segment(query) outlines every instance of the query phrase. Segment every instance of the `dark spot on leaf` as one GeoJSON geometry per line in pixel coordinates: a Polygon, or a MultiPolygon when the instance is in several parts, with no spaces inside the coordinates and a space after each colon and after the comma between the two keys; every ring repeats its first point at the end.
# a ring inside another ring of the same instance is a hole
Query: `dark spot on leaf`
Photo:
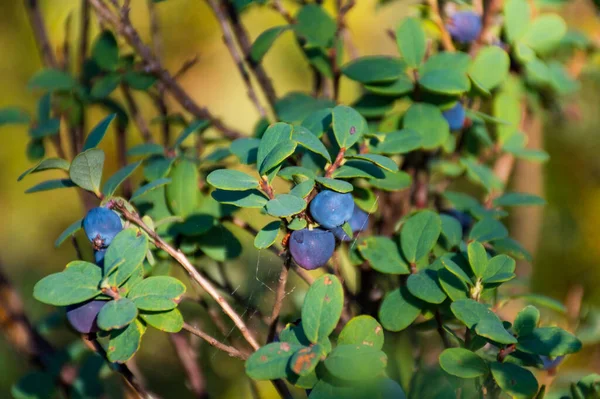
{"type": "Polygon", "coordinates": [[[285,343],[282,343],[280,347],[283,351],[288,352],[290,350],[290,346],[289,344],[284,342],[285,343]]]}
{"type": "Polygon", "coordinates": [[[327,295],[325,295],[324,300],[326,302],[330,302],[331,300],[329,296],[327,295]]]}
{"type": "Polygon", "coordinates": [[[350,129],[349,133],[352,135],[356,133],[356,129],[353,125],[350,129]]]}
{"type": "Polygon", "coordinates": [[[326,276],[324,279],[324,284],[327,285],[331,285],[332,283],[332,281],[329,276],[326,276]]]}
{"type": "Polygon", "coordinates": [[[260,357],[260,360],[264,362],[267,361],[268,357],[267,359],[267,356],[263,355],[260,357]]]}

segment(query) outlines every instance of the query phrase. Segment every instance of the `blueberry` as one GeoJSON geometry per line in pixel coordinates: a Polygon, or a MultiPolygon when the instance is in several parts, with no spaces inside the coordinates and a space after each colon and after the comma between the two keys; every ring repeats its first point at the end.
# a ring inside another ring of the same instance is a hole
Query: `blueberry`
{"type": "Polygon", "coordinates": [[[344,194],[329,190],[325,190],[317,194],[310,204],[310,211],[313,218],[322,226],[328,229],[332,229],[342,225],[352,217],[354,207],[354,203],[352,195],[348,193],[344,194]]]}
{"type": "Polygon", "coordinates": [[[453,14],[446,26],[453,39],[461,43],[470,43],[478,38],[482,29],[482,24],[480,15],[477,14],[472,11],[459,11],[453,14]]]}
{"type": "Polygon", "coordinates": [[[469,214],[459,211],[455,209],[448,209],[441,212],[442,213],[448,215],[456,219],[460,224],[462,228],[463,235],[465,235],[468,231],[471,226],[473,219],[469,214]]]}
{"type": "Polygon", "coordinates": [[[444,117],[448,123],[451,131],[455,131],[460,130],[463,128],[465,120],[465,112],[464,108],[460,102],[457,102],[453,107],[443,112],[444,117]]]}
{"type": "Polygon", "coordinates": [[[94,250],[94,256],[96,265],[97,265],[102,268],[103,268],[104,264],[104,259],[106,251],[106,249],[101,249],[99,250],[94,250]]]}
{"type": "Polygon", "coordinates": [[[115,236],[123,229],[121,221],[117,213],[109,209],[101,207],[97,207],[91,209],[84,218],[83,223],[83,227],[88,238],[92,242],[94,249],[100,249],[108,247],[115,236]]]}
{"type": "Polygon", "coordinates": [[[66,306],[66,315],[68,320],[74,329],[81,333],[90,333],[98,331],[96,321],[98,314],[102,308],[107,302],[98,300],[93,300],[79,304],[66,306]]]}
{"type": "Polygon", "coordinates": [[[294,231],[291,235],[289,242],[289,249],[294,260],[300,267],[308,270],[312,270],[325,265],[332,256],[335,248],[335,240],[334,236],[331,232],[317,228],[311,230],[305,229],[294,231]]]}
{"type": "Polygon", "coordinates": [[[540,356],[540,357],[543,363],[543,369],[546,370],[551,370],[556,368],[563,361],[564,357],[565,356],[558,356],[555,358],[551,358],[547,356],[541,355],[540,356]]]}
{"type": "MultiPolygon", "coordinates": [[[[354,235],[358,232],[364,231],[368,226],[369,214],[365,212],[357,206],[355,206],[353,213],[349,221],[350,226],[354,235]]],[[[351,241],[352,237],[348,237],[344,231],[341,226],[332,230],[332,233],[341,241],[351,241]]]]}

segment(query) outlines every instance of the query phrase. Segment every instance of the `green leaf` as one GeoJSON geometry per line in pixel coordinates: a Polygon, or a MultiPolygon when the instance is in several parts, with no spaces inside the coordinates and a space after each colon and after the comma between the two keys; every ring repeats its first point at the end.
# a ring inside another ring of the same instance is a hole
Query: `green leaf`
{"type": "Polygon", "coordinates": [[[137,308],[133,301],[127,298],[120,298],[108,302],[104,305],[98,315],[97,322],[99,328],[106,331],[118,329],[122,329],[136,319],[138,313],[137,308]]]}
{"type": "Polygon", "coordinates": [[[171,183],[172,179],[170,178],[160,178],[138,188],[132,195],[130,199],[130,202],[137,200],[144,195],[149,192],[155,189],[163,186],[167,184],[171,183]]]}
{"type": "Polygon", "coordinates": [[[315,185],[315,181],[312,179],[308,179],[296,185],[290,190],[289,194],[297,196],[301,198],[306,198],[312,191],[315,185]]]}
{"type": "Polygon", "coordinates": [[[513,326],[513,328],[518,337],[524,336],[532,333],[537,327],[539,323],[540,319],[540,313],[538,309],[531,305],[529,305],[524,308],[520,310],[515,319],[513,326]]]}
{"type": "Polygon", "coordinates": [[[456,301],[462,299],[467,299],[469,295],[467,284],[453,274],[447,269],[442,269],[438,271],[438,278],[441,286],[444,291],[452,301],[456,301]]]}
{"type": "Polygon", "coordinates": [[[265,206],[266,212],[270,215],[276,217],[288,217],[294,215],[303,211],[306,207],[306,201],[303,199],[293,195],[287,194],[280,194],[273,199],[268,201],[265,206]]]}
{"type": "Polygon", "coordinates": [[[425,55],[426,49],[426,40],[425,33],[418,18],[405,18],[396,31],[396,39],[399,50],[404,60],[410,67],[415,68],[420,65],[425,55]]]}
{"type": "Polygon", "coordinates": [[[119,62],[119,50],[116,38],[111,31],[107,30],[101,32],[99,36],[96,39],[92,47],[92,58],[100,68],[111,71],[115,70],[119,62]]]}
{"type": "Polygon", "coordinates": [[[331,109],[329,108],[324,108],[313,112],[305,118],[302,122],[301,126],[305,127],[314,134],[317,138],[321,138],[325,131],[327,131],[331,125],[332,120],[331,109]]]}
{"type": "Polygon", "coordinates": [[[264,133],[259,144],[257,155],[257,165],[261,166],[271,151],[280,143],[290,141],[292,134],[292,126],[286,123],[279,122],[269,126],[264,133]]]}
{"type": "Polygon", "coordinates": [[[179,310],[175,308],[167,311],[154,312],[146,311],[140,311],[140,317],[148,324],[161,331],[173,333],[179,332],[183,328],[184,320],[179,310]]]}
{"type": "Polygon", "coordinates": [[[169,310],[175,308],[182,298],[186,290],[185,285],[176,278],[168,276],[151,276],[132,286],[127,297],[132,300],[139,309],[149,311],[160,311],[169,310]]]}
{"type": "Polygon", "coordinates": [[[324,112],[328,108],[335,106],[334,102],[330,100],[321,98],[315,98],[307,94],[299,92],[291,92],[286,95],[277,101],[274,107],[277,115],[281,121],[292,123],[301,122],[315,112],[324,112]]]}
{"type": "Polygon", "coordinates": [[[334,134],[337,142],[340,148],[349,148],[357,142],[368,129],[366,121],[358,112],[348,106],[338,105],[332,110],[332,122],[334,134]]]}
{"type": "Polygon", "coordinates": [[[33,139],[40,139],[45,137],[57,135],[60,130],[60,119],[49,119],[47,120],[38,122],[38,124],[31,127],[29,131],[30,137],[33,139]]]}
{"type": "Polygon", "coordinates": [[[361,315],[351,319],[344,327],[339,335],[337,343],[339,345],[366,345],[375,349],[381,350],[383,348],[384,340],[384,334],[381,325],[372,317],[368,315],[361,315]]]}
{"type": "Polygon", "coordinates": [[[482,277],[484,283],[489,283],[493,279],[497,279],[499,275],[511,274],[514,273],[516,265],[514,259],[513,259],[506,255],[498,255],[489,260],[487,264],[487,267],[482,277]]]}
{"type": "Polygon", "coordinates": [[[41,70],[35,74],[33,76],[29,81],[27,87],[31,90],[58,91],[71,90],[78,84],[70,74],[60,70],[51,68],[47,68],[41,70]]]}
{"type": "Polygon", "coordinates": [[[474,328],[476,324],[485,319],[496,319],[501,325],[501,323],[495,314],[485,305],[471,299],[466,299],[455,301],[451,304],[451,309],[456,318],[465,324],[470,329],[474,328]]]}
{"type": "Polygon", "coordinates": [[[111,73],[106,75],[95,80],[90,93],[93,99],[104,99],[110,95],[121,83],[122,77],[120,74],[115,73],[111,73]]]}
{"type": "Polygon", "coordinates": [[[286,140],[278,143],[268,154],[263,161],[259,166],[259,174],[262,176],[266,175],[275,168],[285,161],[289,157],[293,154],[296,148],[297,144],[295,141],[290,140],[286,140]]]}
{"type": "Polygon", "coordinates": [[[468,245],[467,249],[468,253],[469,262],[474,273],[476,277],[480,278],[484,276],[485,274],[488,263],[487,253],[484,246],[480,242],[474,241],[468,245]]]}
{"type": "Polygon", "coordinates": [[[383,301],[379,310],[379,319],[381,323],[387,330],[396,332],[401,331],[408,327],[420,314],[423,303],[411,294],[406,287],[402,286],[394,290],[387,294],[383,301]]]}
{"type": "Polygon", "coordinates": [[[384,171],[384,178],[371,179],[369,182],[373,187],[388,191],[399,191],[406,188],[410,187],[412,180],[411,176],[407,173],[403,171],[396,172],[392,173],[393,172],[384,171]]]}
{"type": "Polygon", "coordinates": [[[237,191],[243,191],[256,188],[258,187],[258,181],[254,178],[240,171],[228,169],[221,169],[211,172],[207,177],[207,182],[216,188],[224,190],[237,191]]]}
{"type": "Polygon", "coordinates": [[[475,325],[475,330],[477,334],[483,337],[498,343],[503,344],[513,344],[517,342],[516,338],[512,334],[507,331],[501,322],[495,318],[484,318],[475,325]]]}
{"type": "Polygon", "coordinates": [[[464,74],[466,73],[471,62],[471,59],[468,54],[461,52],[439,52],[427,58],[427,62],[419,68],[419,73],[422,75],[433,71],[450,70],[456,71],[464,74]]]}
{"type": "Polygon", "coordinates": [[[347,193],[353,191],[353,187],[350,183],[340,180],[330,178],[322,177],[316,177],[316,182],[325,187],[338,192],[343,193],[347,193]]]}
{"type": "Polygon", "coordinates": [[[328,337],[334,331],[342,312],[344,300],[343,288],[336,276],[329,274],[325,274],[313,282],[306,295],[302,307],[302,326],[307,338],[314,344],[328,337]]]}
{"type": "Polygon", "coordinates": [[[495,46],[489,46],[484,48],[479,52],[469,68],[469,75],[477,87],[482,88],[484,92],[488,92],[496,87],[505,80],[509,72],[510,60],[508,54],[502,48],[495,46]]]}
{"type": "Polygon", "coordinates": [[[523,42],[536,52],[541,53],[548,52],[557,46],[567,31],[567,26],[564,20],[559,15],[553,14],[546,14],[537,17],[530,26],[522,38],[523,42]]]}
{"type": "Polygon", "coordinates": [[[103,150],[92,148],[77,155],[73,160],[70,166],[69,173],[70,178],[75,184],[84,189],[100,195],[100,186],[105,156],[103,150]]]}
{"type": "Polygon", "coordinates": [[[420,299],[426,302],[436,304],[441,304],[446,298],[446,294],[442,289],[438,281],[438,276],[436,270],[426,269],[409,276],[407,282],[407,287],[411,294],[420,299]]]}
{"type": "Polygon", "coordinates": [[[102,191],[105,197],[109,197],[113,196],[119,186],[141,165],[142,161],[139,161],[134,163],[127,165],[119,170],[112,176],[107,180],[103,186],[102,191]]]}
{"type": "Polygon", "coordinates": [[[372,236],[366,238],[359,243],[357,247],[362,257],[369,262],[372,268],[382,273],[389,274],[410,274],[409,266],[401,256],[397,246],[392,239],[385,237],[372,236]]]}
{"type": "Polygon", "coordinates": [[[108,361],[115,363],[125,363],[136,353],[140,346],[144,328],[141,323],[136,320],[135,322],[129,324],[126,328],[118,330],[114,330],[110,332],[110,338],[108,346],[106,350],[108,361]]]}
{"type": "Polygon", "coordinates": [[[489,370],[484,360],[476,354],[469,350],[461,348],[450,348],[444,350],[439,357],[440,366],[448,373],[460,378],[474,378],[486,375],[489,370]]]}
{"type": "Polygon", "coordinates": [[[324,157],[328,162],[332,162],[331,157],[329,153],[324,145],[311,131],[304,127],[300,126],[295,126],[292,135],[292,140],[296,141],[300,145],[308,150],[320,155],[324,157]]]}
{"type": "Polygon", "coordinates": [[[444,214],[440,214],[441,226],[441,233],[445,241],[446,249],[451,249],[459,245],[462,239],[463,234],[462,229],[460,222],[455,218],[451,216],[444,214]]]}
{"type": "Polygon", "coordinates": [[[260,144],[261,140],[254,138],[239,138],[232,142],[229,149],[240,161],[242,163],[247,165],[256,163],[257,157],[258,148],[260,144]]]}
{"type": "Polygon", "coordinates": [[[485,165],[481,164],[476,161],[472,159],[468,159],[462,158],[461,163],[466,169],[468,178],[476,183],[481,185],[489,192],[499,189],[503,189],[503,184],[490,168],[485,165]]]}
{"type": "Polygon", "coordinates": [[[580,350],[582,346],[581,341],[572,334],[558,327],[542,327],[534,329],[531,333],[518,337],[517,349],[529,353],[546,356],[553,357],[574,353],[580,350]]]}
{"type": "Polygon", "coordinates": [[[261,33],[256,39],[252,45],[250,51],[249,55],[249,59],[256,64],[260,63],[265,55],[272,46],[277,38],[284,32],[292,26],[286,25],[281,26],[277,26],[266,30],[261,33]]]}
{"type": "Polygon", "coordinates": [[[258,249],[264,249],[268,248],[274,244],[277,238],[281,225],[281,221],[277,220],[269,223],[260,230],[257,234],[254,240],[254,246],[258,249]]]}
{"type": "Polygon", "coordinates": [[[397,58],[386,56],[368,56],[364,57],[360,57],[342,66],[341,71],[344,75],[350,79],[364,84],[383,83],[396,82],[401,76],[405,75],[406,64],[397,58]]]}
{"type": "Polygon", "coordinates": [[[296,24],[294,28],[297,35],[305,40],[304,47],[330,47],[332,43],[337,27],[335,22],[332,18],[321,6],[314,4],[309,4],[302,7],[296,16],[296,24]]]}
{"type": "Polygon", "coordinates": [[[404,72],[398,79],[392,82],[386,83],[377,83],[367,84],[363,87],[369,92],[383,96],[387,96],[398,97],[406,94],[413,91],[414,87],[413,82],[404,72]]]}
{"type": "Polygon", "coordinates": [[[44,159],[34,166],[30,168],[24,172],[18,177],[17,181],[21,181],[25,177],[30,174],[39,172],[47,170],[55,170],[55,169],[67,171],[69,170],[70,164],[69,162],[61,158],[48,158],[44,159]]]}
{"type": "Polygon", "coordinates": [[[471,85],[467,75],[462,71],[451,69],[437,69],[426,72],[420,76],[418,81],[420,86],[431,92],[447,95],[459,95],[469,90],[471,85]]]}
{"type": "Polygon", "coordinates": [[[470,277],[466,273],[460,266],[447,256],[441,258],[442,265],[451,273],[465,283],[469,285],[473,284],[470,277]]]}
{"type": "Polygon", "coordinates": [[[309,346],[300,349],[291,357],[289,367],[294,373],[300,376],[306,376],[313,372],[315,368],[321,359],[321,357],[324,353],[324,348],[318,344],[309,346]]]}
{"type": "Polygon", "coordinates": [[[515,399],[530,399],[534,397],[538,390],[538,384],[534,375],[528,370],[519,366],[509,363],[490,362],[490,368],[494,379],[503,391],[505,392],[515,399]]]}
{"type": "Polygon", "coordinates": [[[56,180],[51,180],[40,183],[26,190],[25,193],[31,193],[51,190],[61,188],[67,188],[74,187],[77,185],[69,179],[54,179],[56,180]]]}
{"type": "Polygon", "coordinates": [[[329,373],[336,378],[348,381],[360,381],[369,380],[377,376],[384,371],[387,364],[387,357],[385,353],[376,348],[365,345],[339,345],[328,356],[324,363],[329,373]]]}
{"type": "Polygon", "coordinates": [[[288,229],[294,231],[303,229],[307,227],[307,221],[304,219],[297,218],[293,218],[292,220],[287,226],[288,229]]]}
{"type": "Polygon", "coordinates": [[[398,165],[391,159],[385,156],[376,154],[358,154],[347,157],[353,159],[358,159],[367,161],[372,163],[390,172],[398,172],[398,165]]]}
{"type": "Polygon", "coordinates": [[[16,107],[4,107],[0,109],[0,126],[11,124],[27,124],[30,122],[31,118],[28,113],[24,110],[20,108],[16,107]]]}
{"type": "Polygon", "coordinates": [[[532,194],[512,192],[504,194],[498,197],[493,200],[493,205],[497,207],[520,206],[532,206],[545,205],[546,203],[544,199],[536,195],[532,194]]]}
{"type": "Polygon", "coordinates": [[[219,190],[213,191],[211,195],[215,200],[223,204],[229,204],[244,208],[262,208],[267,204],[268,200],[263,193],[257,190],[237,191],[231,191],[219,190]]]}
{"type": "Polygon", "coordinates": [[[56,306],[64,306],[83,302],[98,296],[101,292],[99,288],[100,279],[102,277],[100,268],[92,263],[81,261],[74,261],[69,263],[64,271],[46,276],[35,284],[33,294],[34,298],[41,302],[56,306]]]}
{"type": "Polygon", "coordinates": [[[441,232],[441,221],[438,214],[431,211],[422,211],[413,215],[403,224],[400,236],[400,240],[402,252],[408,261],[413,263],[420,259],[424,256],[428,254],[435,244],[441,232]]]}
{"type": "Polygon", "coordinates": [[[199,204],[200,194],[198,187],[199,175],[196,164],[184,158],[174,165],[171,170],[169,176],[172,180],[170,184],[166,186],[165,191],[167,202],[169,207],[174,214],[185,218],[194,212],[199,204]]]}
{"type": "Polygon", "coordinates": [[[484,218],[476,223],[471,230],[469,237],[470,240],[475,240],[483,243],[489,241],[506,238],[508,235],[508,231],[504,225],[499,221],[495,219],[489,218],[484,218]]]}
{"type": "Polygon", "coordinates": [[[145,156],[143,157],[154,155],[164,155],[166,149],[162,145],[154,143],[144,143],[131,147],[127,152],[127,156],[145,156]]]}
{"type": "Polygon", "coordinates": [[[55,242],[54,244],[56,249],[57,248],[68,238],[71,237],[78,231],[82,228],[82,223],[83,219],[78,219],[78,220],[74,222],[62,232],[55,242]]]}
{"type": "Polygon", "coordinates": [[[136,90],[146,91],[152,87],[156,83],[157,79],[154,75],[146,73],[142,73],[134,71],[126,71],[123,77],[125,83],[130,87],[136,90]]]}
{"type": "Polygon", "coordinates": [[[437,107],[430,104],[420,103],[413,103],[404,116],[403,128],[411,129],[419,133],[421,137],[421,144],[424,149],[433,149],[439,147],[445,143],[450,133],[448,122],[446,121],[441,112],[437,107]]]}
{"type": "Polygon", "coordinates": [[[410,152],[422,146],[421,135],[417,132],[410,129],[402,129],[402,130],[385,134],[383,137],[383,141],[376,146],[376,151],[385,154],[402,154],[410,152]]]}
{"type": "Polygon", "coordinates": [[[287,377],[287,368],[290,360],[295,352],[303,348],[301,345],[293,344],[286,342],[274,342],[266,345],[260,348],[255,352],[246,360],[245,367],[246,374],[251,378],[257,380],[273,380],[287,377]]]}
{"type": "Polygon", "coordinates": [[[531,13],[530,5],[527,1],[519,0],[508,0],[504,7],[504,16],[505,14],[504,26],[508,42],[512,44],[516,41],[522,38],[530,25],[531,13]]]}
{"type": "Polygon", "coordinates": [[[211,121],[205,120],[195,120],[186,127],[179,135],[174,143],[174,147],[180,147],[187,138],[192,134],[209,126],[211,121]]]}
{"type": "Polygon", "coordinates": [[[104,260],[104,276],[109,276],[109,283],[113,286],[119,286],[124,283],[145,258],[148,250],[148,241],[146,235],[140,233],[133,228],[127,228],[116,235],[112,241],[106,252],[104,260]]]}

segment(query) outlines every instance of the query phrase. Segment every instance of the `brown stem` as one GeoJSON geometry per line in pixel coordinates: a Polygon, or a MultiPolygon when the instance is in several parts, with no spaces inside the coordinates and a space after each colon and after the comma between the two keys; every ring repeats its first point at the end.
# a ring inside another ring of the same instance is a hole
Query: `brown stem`
{"type": "Polygon", "coordinates": [[[223,344],[213,337],[207,334],[201,330],[192,326],[187,323],[184,323],[183,329],[187,331],[192,334],[197,336],[204,340],[210,345],[229,354],[230,356],[238,358],[245,361],[248,357],[237,349],[228,345],[223,344]]]}
{"type": "Polygon", "coordinates": [[[134,49],[142,59],[146,72],[152,74],[161,81],[165,88],[184,109],[199,119],[209,120],[214,127],[223,133],[224,136],[233,139],[243,136],[243,134],[228,127],[219,119],[217,118],[207,109],[198,105],[177,82],[165,68],[161,64],[157,57],[153,54],[150,48],[143,43],[138,33],[134,28],[131,23],[128,16],[128,10],[125,6],[119,16],[115,15],[102,0],[88,0],[96,12],[98,17],[110,24],[134,49]]]}
{"type": "MultiPolygon", "coordinates": [[[[115,126],[116,132],[116,149],[118,164],[120,168],[126,167],[127,163],[126,125],[118,122],[115,126]]],[[[131,180],[128,178],[122,183],[123,196],[126,198],[130,198],[133,192],[131,180]]]]}
{"type": "Polygon", "coordinates": [[[125,100],[128,110],[134,121],[139,131],[142,138],[145,143],[153,143],[152,135],[149,127],[146,121],[141,114],[138,106],[132,94],[130,89],[127,85],[123,83],[121,87],[125,100]]]}
{"type": "Polygon", "coordinates": [[[483,10],[482,21],[482,28],[480,34],[478,38],[471,47],[470,52],[471,56],[475,56],[483,46],[485,43],[489,41],[489,37],[494,27],[494,23],[496,14],[500,12],[503,4],[503,0],[490,0],[487,5],[487,7],[483,10]]]}
{"type": "Polygon", "coordinates": [[[337,27],[333,42],[333,45],[329,53],[329,56],[331,67],[333,74],[333,86],[332,99],[337,102],[339,97],[339,89],[341,74],[340,64],[338,66],[338,58],[337,49],[339,41],[343,40],[341,35],[345,25],[345,21],[344,21],[346,14],[355,6],[355,0],[348,0],[346,4],[342,6],[342,0],[337,0],[336,3],[338,12],[336,22],[337,27]]]}
{"type": "Polygon", "coordinates": [[[509,355],[516,350],[516,345],[514,344],[510,344],[504,348],[500,349],[497,356],[497,361],[499,362],[503,362],[508,355],[509,355]]]}
{"type": "Polygon", "coordinates": [[[270,199],[274,199],[275,197],[273,188],[270,184],[267,177],[266,176],[262,176],[260,181],[259,183],[261,188],[269,198],[270,199]]]}
{"type": "Polygon", "coordinates": [[[285,296],[285,289],[288,277],[290,265],[292,261],[290,256],[289,251],[286,250],[284,256],[284,260],[278,281],[278,284],[276,292],[275,300],[270,318],[269,330],[267,339],[267,343],[272,342],[276,335],[280,312],[282,307],[285,296]]]}
{"type": "Polygon", "coordinates": [[[112,203],[112,206],[122,214],[124,218],[138,226],[148,234],[154,243],[156,247],[168,253],[174,259],[189,273],[190,277],[204,289],[219,305],[235,324],[251,347],[257,350],[260,346],[242,319],[233,308],[203,274],[201,274],[187,258],[184,254],[167,244],[156,232],[146,225],[136,213],[131,212],[125,208],[124,202],[119,200],[112,203]]]}
{"type": "Polygon", "coordinates": [[[440,314],[439,310],[436,310],[435,315],[435,319],[436,321],[438,334],[440,335],[444,348],[450,348],[451,346],[447,336],[446,332],[443,327],[443,321],[440,314]]]}
{"type": "Polygon", "coordinates": [[[71,28],[72,20],[72,15],[73,14],[69,13],[65,21],[64,32],[64,37],[62,47],[62,55],[61,66],[64,71],[68,72],[69,70],[71,54],[69,42],[69,36],[71,28]]]}
{"type": "Polygon", "coordinates": [[[335,160],[327,169],[325,175],[325,177],[330,178],[335,170],[340,167],[345,155],[346,149],[347,148],[340,148],[335,160]]]}
{"type": "Polygon", "coordinates": [[[56,59],[49,40],[44,21],[39,8],[38,0],[24,0],[24,2],[33,32],[43,61],[46,65],[53,68],[57,68],[58,66],[56,59]]]}
{"type": "Polygon", "coordinates": [[[249,73],[247,71],[243,61],[243,57],[240,53],[234,41],[232,29],[223,10],[224,6],[220,5],[217,0],[206,0],[207,4],[210,6],[220,25],[223,36],[223,40],[231,56],[235,63],[239,73],[246,87],[248,96],[258,111],[261,118],[266,118],[266,111],[260,102],[252,84],[249,73]]]}
{"type": "Polygon", "coordinates": [[[432,21],[436,24],[440,32],[442,45],[446,51],[452,52],[456,51],[450,35],[445,26],[439,10],[438,0],[427,0],[430,9],[431,17],[432,21]]]}
{"type": "Polygon", "coordinates": [[[293,24],[297,21],[295,19],[283,5],[281,1],[282,0],[273,0],[272,4],[271,2],[271,7],[277,11],[289,24],[293,24]]]}
{"type": "Polygon", "coordinates": [[[186,374],[187,378],[187,384],[194,397],[200,399],[208,399],[206,388],[205,378],[197,362],[197,355],[187,339],[182,333],[178,333],[169,335],[172,344],[186,374]]]}
{"type": "Polygon", "coordinates": [[[184,75],[194,66],[198,63],[199,59],[198,55],[195,55],[195,56],[185,61],[179,69],[174,73],[173,77],[177,80],[181,78],[184,75]]]}
{"type": "Polygon", "coordinates": [[[254,63],[249,57],[252,45],[251,41],[246,30],[242,24],[233,4],[231,1],[221,1],[226,11],[233,28],[235,35],[244,55],[244,59],[247,61],[255,76],[257,81],[265,95],[272,109],[277,101],[277,96],[272,81],[267,74],[263,66],[259,63],[254,63]]]}
{"type": "Polygon", "coordinates": [[[281,398],[288,399],[293,399],[293,397],[286,384],[285,385],[285,381],[281,379],[276,379],[278,380],[271,380],[272,383],[275,388],[281,397],[281,398]]]}

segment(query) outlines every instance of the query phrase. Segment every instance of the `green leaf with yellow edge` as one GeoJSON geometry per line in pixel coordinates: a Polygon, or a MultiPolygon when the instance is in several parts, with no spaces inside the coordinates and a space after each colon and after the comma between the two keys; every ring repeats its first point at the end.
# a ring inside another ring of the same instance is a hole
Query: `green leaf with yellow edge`
{"type": "Polygon", "coordinates": [[[331,334],[337,324],[342,312],[344,299],[343,288],[336,276],[330,274],[326,274],[314,281],[306,294],[302,308],[302,324],[306,337],[313,343],[317,343],[331,334]]]}
{"type": "Polygon", "coordinates": [[[277,38],[283,33],[291,27],[290,25],[283,25],[270,28],[262,32],[256,39],[252,44],[249,55],[250,60],[255,63],[260,63],[265,55],[272,46],[277,38]]]}
{"type": "Polygon", "coordinates": [[[309,150],[310,151],[320,155],[324,158],[329,162],[332,162],[331,157],[324,144],[311,131],[306,128],[302,126],[295,126],[292,135],[292,140],[296,141],[299,145],[309,150]]]}
{"type": "Polygon", "coordinates": [[[103,150],[92,148],[81,153],[76,156],[71,163],[69,170],[69,177],[76,185],[84,189],[100,195],[100,186],[105,156],[103,150]]]}
{"type": "Polygon", "coordinates": [[[269,223],[262,228],[257,234],[254,240],[254,246],[258,249],[264,249],[268,248],[274,244],[277,239],[282,221],[278,220],[269,223]]]}
{"type": "Polygon", "coordinates": [[[166,311],[159,311],[155,312],[145,311],[140,311],[139,316],[148,324],[161,331],[173,333],[179,332],[183,327],[184,322],[181,314],[177,308],[166,311]]]}
{"type": "Polygon", "coordinates": [[[56,306],[65,306],[80,303],[98,296],[101,292],[99,286],[102,275],[101,269],[93,263],[82,261],[73,261],[68,264],[64,271],[57,273],[51,274],[38,281],[34,287],[33,294],[34,298],[41,302],[56,306]]]}
{"type": "Polygon", "coordinates": [[[342,193],[346,193],[351,192],[354,188],[352,184],[341,180],[323,177],[318,176],[315,180],[321,185],[334,191],[342,193]]]}
{"type": "Polygon", "coordinates": [[[123,364],[132,358],[139,348],[141,344],[141,339],[144,332],[144,327],[137,319],[135,322],[131,323],[125,328],[118,330],[114,330],[110,332],[110,338],[108,346],[106,350],[108,360],[113,363],[123,364]]]}
{"type": "Polygon", "coordinates": [[[211,193],[212,198],[221,203],[233,205],[244,208],[262,208],[267,204],[268,200],[262,192],[254,189],[243,191],[230,191],[217,189],[211,193]]]}
{"type": "Polygon", "coordinates": [[[305,200],[294,195],[288,194],[280,194],[273,199],[268,201],[265,206],[265,209],[268,214],[275,217],[286,217],[294,215],[301,212],[305,209],[307,205],[305,200]]]}
{"type": "Polygon", "coordinates": [[[269,126],[264,133],[260,141],[257,152],[256,162],[258,166],[262,165],[265,159],[274,148],[280,143],[290,141],[292,136],[292,126],[286,123],[279,122],[269,126]]]}
{"type": "Polygon", "coordinates": [[[288,365],[293,355],[304,346],[297,344],[293,344],[286,342],[274,342],[266,345],[260,348],[255,352],[246,360],[245,367],[246,374],[251,378],[257,380],[273,380],[282,378],[286,378],[288,365]]]}
{"type": "Polygon", "coordinates": [[[324,354],[325,354],[324,349],[320,344],[315,344],[308,347],[301,348],[291,357],[289,367],[294,373],[300,376],[306,376],[312,373],[324,354]]]}
{"type": "Polygon", "coordinates": [[[488,264],[488,260],[487,253],[485,248],[480,242],[474,241],[469,244],[467,248],[469,263],[474,274],[477,278],[482,278],[485,273],[488,264]]]}
{"type": "Polygon", "coordinates": [[[150,311],[163,311],[175,308],[182,298],[186,290],[185,285],[176,278],[168,276],[151,276],[132,286],[127,297],[133,301],[139,309],[150,311]]]}
{"type": "Polygon", "coordinates": [[[332,112],[332,122],[334,134],[337,142],[340,148],[348,148],[355,144],[368,130],[368,127],[365,118],[355,110],[350,107],[343,105],[337,105],[332,112]]]}
{"type": "Polygon", "coordinates": [[[113,286],[119,286],[125,282],[134,271],[145,259],[148,248],[148,240],[146,235],[140,233],[134,228],[128,228],[118,233],[112,241],[106,252],[104,260],[104,277],[108,276],[108,282],[113,286]]]}
{"type": "Polygon", "coordinates": [[[109,301],[104,305],[99,313],[98,312],[97,323],[99,328],[106,331],[114,330],[123,328],[135,320],[138,314],[137,308],[134,302],[127,298],[120,298],[115,300],[109,301]]]}
{"type": "Polygon", "coordinates": [[[259,166],[259,173],[261,176],[267,174],[282,163],[289,157],[293,154],[297,146],[296,142],[292,140],[286,140],[278,143],[267,155],[259,166]]]}
{"type": "Polygon", "coordinates": [[[372,163],[390,172],[396,172],[399,170],[397,164],[391,159],[385,156],[376,154],[358,154],[347,157],[353,159],[358,159],[367,161],[372,163]]]}
{"type": "Polygon", "coordinates": [[[339,335],[337,343],[339,345],[364,345],[369,346],[375,349],[382,349],[384,342],[384,335],[382,327],[374,318],[368,315],[361,315],[351,319],[344,327],[339,335]]]}

